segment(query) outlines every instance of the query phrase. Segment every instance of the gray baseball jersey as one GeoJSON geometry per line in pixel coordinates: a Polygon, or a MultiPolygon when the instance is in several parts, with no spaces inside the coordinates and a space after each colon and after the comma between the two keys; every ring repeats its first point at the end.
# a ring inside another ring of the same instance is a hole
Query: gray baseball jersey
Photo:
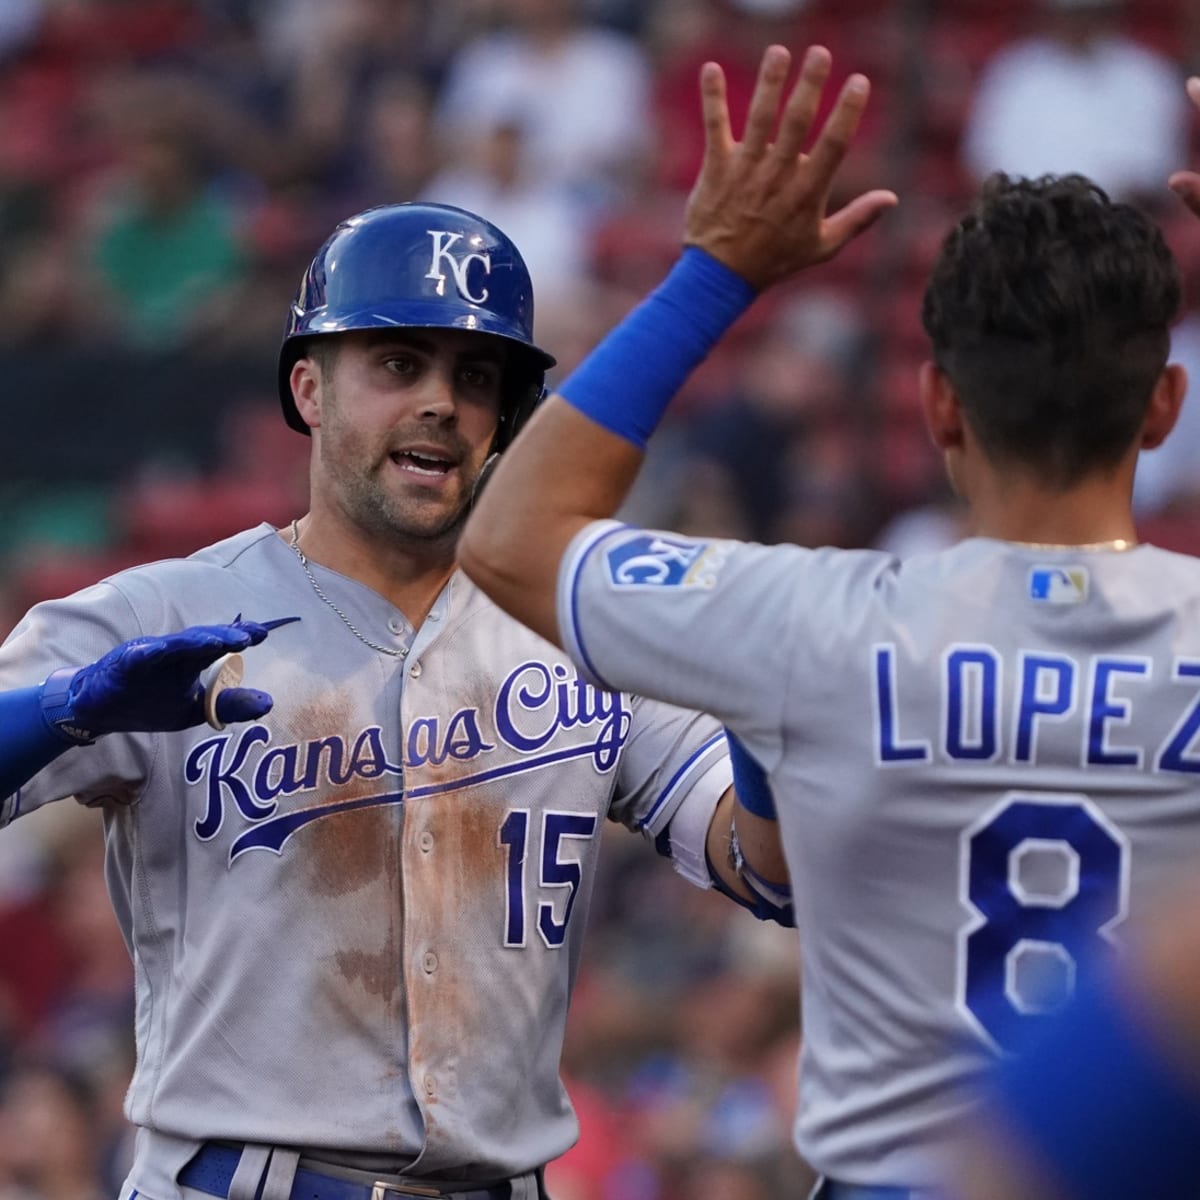
{"type": "Polygon", "coordinates": [[[564,559],[558,600],[563,640],[589,679],[685,704],[702,701],[740,737],[769,773],[794,888],[803,974],[803,1042],[796,1141],[800,1153],[826,1175],[862,1184],[914,1186],[931,1182],[979,1069],[1066,1002],[1081,960],[1120,936],[1122,924],[1180,864],[1195,864],[1200,836],[1200,561],[1145,545],[1123,552],[1035,548],[980,538],[902,563],[882,553],[706,542],[600,522],[581,532],[564,559]]]}
{"type": "Polygon", "coordinates": [[[372,650],[319,598],[291,548],[266,524],[183,559],[142,566],[29,613],[0,650],[0,687],[30,684],[61,664],[86,663],[127,637],[236,618],[303,617],[244,654],[245,684],[272,693],[276,707],[258,723],[156,735],[110,735],[60,758],[0,808],[0,821],[71,794],[103,808],[110,891],[135,963],[138,1061],[126,1108],[134,1123],[170,1135],[140,1157],[131,1180],[147,1197],[175,1198],[174,1173],[205,1138],[381,1156],[413,1174],[488,1180],[524,1172],[566,1151],[578,1130],[558,1073],[567,1004],[578,966],[603,819],[611,818],[656,840],[670,822],[693,825],[691,878],[703,880],[702,831],[731,775],[719,724],[661,703],[608,693],[582,681],[566,656],[500,612],[461,574],[454,576],[417,632],[378,593],[313,564],[319,586],[363,635],[406,656],[372,650]]]}

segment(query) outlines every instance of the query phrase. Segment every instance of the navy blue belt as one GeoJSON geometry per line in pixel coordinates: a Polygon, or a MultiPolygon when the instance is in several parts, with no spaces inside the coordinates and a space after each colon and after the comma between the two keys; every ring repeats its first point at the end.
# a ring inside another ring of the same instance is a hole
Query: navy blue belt
{"type": "MultiPolygon", "coordinates": [[[[369,1182],[329,1175],[304,1167],[297,1167],[289,1200],[398,1200],[409,1196],[452,1197],[456,1200],[512,1200],[512,1185],[507,1182],[495,1185],[448,1192],[439,1191],[435,1183],[424,1184],[416,1181],[400,1184],[384,1180],[369,1182]]],[[[242,1152],[240,1148],[207,1142],[179,1173],[178,1183],[216,1197],[227,1197],[242,1152]]]]}

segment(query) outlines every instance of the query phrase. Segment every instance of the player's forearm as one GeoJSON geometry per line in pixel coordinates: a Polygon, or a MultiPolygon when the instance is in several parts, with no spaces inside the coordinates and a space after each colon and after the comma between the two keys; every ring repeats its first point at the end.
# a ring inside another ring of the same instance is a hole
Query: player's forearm
{"type": "Polygon", "coordinates": [[[729,890],[748,903],[753,903],[754,897],[735,867],[731,851],[734,831],[733,822],[736,805],[734,790],[730,788],[722,796],[713,814],[706,841],[706,851],[710,872],[729,890]]]}
{"type": "Polygon", "coordinates": [[[573,535],[589,521],[614,515],[624,500],[640,466],[646,444],[677,390],[754,298],[751,286],[704,251],[688,248],[662,285],[630,313],[561,385],[559,394],[543,405],[505,454],[478,502],[459,545],[459,560],[466,573],[500,606],[550,640],[558,642],[555,600],[559,563],[573,535]]]}
{"type": "Polygon", "coordinates": [[[746,864],[759,877],[781,887],[788,886],[789,874],[780,837],[778,821],[757,816],[738,804],[734,813],[737,836],[746,864]]]}
{"type": "Polygon", "coordinates": [[[462,568],[499,606],[555,644],[559,643],[555,598],[559,564],[573,536],[590,521],[611,515],[622,503],[644,457],[634,446],[592,421],[560,397],[553,396],[543,404],[499,462],[469,520],[457,550],[462,568]]]}
{"type": "Polygon", "coordinates": [[[759,880],[784,891],[789,877],[779,832],[777,808],[769,780],[760,763],[750,754],[743,741],[727,728],[726,735],[737,803],[729,816],[745,867],[759,880]]]}
{"type": "Polygon", "coordinates": [[[714,812],[708,828],[705,849],[710,876],[718,889],[740,903],[760,918],[791,927],[795,921],[787,869],[782,853],[776,823],[748,813],[737,799],[731,786],[723,795],[714,812]],[[747,869],[747,857],[741,844],[743,836],[747,838],[763,870],[747,869]]]}
{"type": "Polygon", "coordinates": [[[733,784],[724,794],[710,822],[706,850],[710,873],[718,888],[748,908],[758,917],[791,926],[795,921],[789,875],[782,847],[774,801],[766,774],[740,741],[727,728],[726,733],[733,784]]]}
{"type": "Polygon", "coordinates": [[[72,745],[67,738],[53,730],[43,712],[41,687],[31,687],[0,693],[0,798],[9,796],[72,745]]]}

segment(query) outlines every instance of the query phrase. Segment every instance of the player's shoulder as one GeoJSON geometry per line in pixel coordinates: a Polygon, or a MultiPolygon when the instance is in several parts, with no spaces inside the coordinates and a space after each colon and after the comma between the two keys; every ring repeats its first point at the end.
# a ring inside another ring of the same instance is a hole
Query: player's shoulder
{"type": "Polygon", "coordinates": [[[225,569],[235,566],[245,558],[253,557],[259,552],[269,548],[274,549],[279,540],[279,531],[268,523],[264,522],[256,526],[239,532],[195,552],[182,561],[203,568],[225,569]]]}
{"type": "MultiPolygon", "coordinates": [[[[278,531],[265,522],[203,548],[186,557],[165,558],[133,566],[105,578],[93,589],[99,594],[109,591],[118,594],[137,612],[157,614],[153,619],[167,619],[163,606],[173,614],[219,602],[228,592],[245,590],[248,585],[255,591],[271,576],[264,560],[275,542],[279,542],[278,531]]],[[[211,619],[207,616],[192,614],[188,619],[211,619]]]]}
{"type": "Polygon", "coordinates": [[[959,598],[991,595],[992,581],[1005,577],[1028,583],[1058,569],[1082,579],[1085,574],[1092,585],[1103,593],[1120,595],[1123,606],[1142,604],[1157,608],[1166,600],[1176,607],[1200,604],[1200,558],[1143,543],[1118,552],[1077,547],[1028,545],[982,537],[968,537],[949,547],[898,561],[891,575],[899,589],[952,589],[959,598]]]}
{"type": "Polygon", "coordinates": [[[822,592],[840,580],[857,587],[892,573],[900,566],[898,558],[885,550],[830,547],[811,548],[789,543],[770,544],[682,534],[611,522],[597,522],[581,531],[568,549],[566,573],[574,578],[586,572],[597,586],[616,592],[625,590],[656,591],[665,596],[681,589],[711,589],[736,581],[739,587],[749,580],[760,591],[782,584],[811,583],[822,592]]]}
{"type": "Polygon", "coordinates": [[[189,578],[201,580],[218,572],[249,565],[246,560],[256,558],[259,552],[278,539],[278,531],[271,525],[263,523],[202,548],[185,557],[165,558],[130,567],[109,577],[106,581],[122,588],[135,585],[142,581],[158,583],[189,578]]]}
{"type": "Polygon", "coordinates": [[[1135,547],[1129,558],[1131,568],[1136,569],[1144,588],[1149,594],[1191,603],[1200,602],[1200,557],[1160,547],[1149,542],[1135,547]]]}

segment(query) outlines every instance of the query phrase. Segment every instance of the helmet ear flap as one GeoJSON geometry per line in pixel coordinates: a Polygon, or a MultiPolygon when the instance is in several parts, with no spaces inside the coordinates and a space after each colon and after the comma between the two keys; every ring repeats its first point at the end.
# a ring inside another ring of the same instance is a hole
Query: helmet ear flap
{"type": "Polygon", "coordinates": [[[489,454],[472,488],[471,505],[475,503],[499,461],[501,453],[508,447],[549,391],[544,382],[544,374],[540,370],[532,380],[526,376],[505,395],[495,437],[489,454]]]}
{"type": "Polygon", "coordinates": [[[548,393],[540,374],[536,381],[523,383],[519,388],[514,388],[512,394],[505,398],[492,449],[494,454],[499,453],[508,447],[535,410],[548,393]]]}
{"type": "Polygon", "coordinates": [[[470,503],[472,507],[477,501],[479,496],[498,463],[500,458],[500,451],[493,448],[476,478],[472,488],[470,503]]]}
{"type": "Polygon", "coordinates": [[[310,431],[308,425],[300,414],[291,391],[290,379],[293,366],[304,356],[304,339],[296,339],[289,342],[285,342],[280,353],[278,369],[278,390],[286,423],[293,430],[309,435],[310,431]]]}

